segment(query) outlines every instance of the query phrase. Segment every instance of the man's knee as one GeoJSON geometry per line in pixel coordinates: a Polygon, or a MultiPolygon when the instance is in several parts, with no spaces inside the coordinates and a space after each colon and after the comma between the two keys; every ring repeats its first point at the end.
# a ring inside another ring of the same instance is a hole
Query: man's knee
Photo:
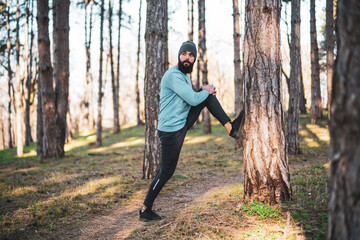
{"type": "Polygon", "coordinates": [[[164,181],[168,181],[171,178],[175,171],[175,169],[162,169],[160,179],[161,177],[164,181]]]}

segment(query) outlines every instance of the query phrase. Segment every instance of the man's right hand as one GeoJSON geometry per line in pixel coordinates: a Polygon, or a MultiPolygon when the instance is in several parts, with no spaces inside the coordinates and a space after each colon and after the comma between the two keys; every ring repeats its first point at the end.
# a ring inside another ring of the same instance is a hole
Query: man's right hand
{"type": "Polygon", "coordinates": [[[215,87],[212,85],[203,85],[200,87],[204,90],[208,91],[210,93],[208,94],[216,95],[217,92],[215,87]]]}

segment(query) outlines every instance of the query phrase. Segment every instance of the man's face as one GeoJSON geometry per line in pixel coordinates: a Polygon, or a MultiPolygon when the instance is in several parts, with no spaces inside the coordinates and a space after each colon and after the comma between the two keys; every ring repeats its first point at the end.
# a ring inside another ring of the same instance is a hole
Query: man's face
{"type": "Polygon", "coordinates": [[[179,62],[178,66],[180,70],[184,73],[191,73],[193,68],[194,60],[195,62],[195,57],[193,53],[188,51],[185,51],[181,53],[179,57],[179,62]]]}

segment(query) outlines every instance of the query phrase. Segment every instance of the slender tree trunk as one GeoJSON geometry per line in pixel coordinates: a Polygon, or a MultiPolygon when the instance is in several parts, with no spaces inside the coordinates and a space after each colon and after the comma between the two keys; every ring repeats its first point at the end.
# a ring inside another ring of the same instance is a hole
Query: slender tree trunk
{"type": "Polygon", "coordinates": [[[246,85],[246,97],[245,112],[246,110],[244,151],[245,165],[244,163],[245,193],[244,198],[246,202],[258,201],[270,204],[276,204],[289,200],[291,196],[290,178],[287,153],[285,143],[284,120],[281,98],[281,68],[280,45],[280,24],[281,0],[255,0],[257,1],[246,0],[244,52],[244,78],[246,85]]]}
{"type": "Polygon", "coordinates": [[[1,118],[1,125],[2,139],[2,146],[4,150],[5,148],[5,138],[4,123],[3,118],[1,118]]]}
{"type": "Polygon", "coordinates": [[[19,24],[20,18],[20,7],[19,0],[17,0],[16,23],[16,43],[15,47],[16,51],[16,74],[15,95],[16,124],[17,156],[22,158],[23,154],[24,147],[23,138],[24,137],[23,130],[23,106],[21,90],[21,86],[22,84],[20,74],[20,47],[19,34],[20,28],[19,24]]]}
{"type": "Polygon", "coordinates": [[[320,71],[319,61],[319,57],[317,40],[316,25],[315,4],[315,0],[310,0],[310,24],[311,46],[311,101],[311,124],[315,124],[317,119],[322,117],[322,106],[320,88],[320,76],[319,69],[320,71]]]}
{"type": "MultiPolygon", "coordinates": [[[[31,42],[30,50],[28,45],[29,27],[29,16],[30,12],[29,8],[30,2],[26,0],[26,29],[25,56],[25,61],[26,65],[25,72],[26,85],[25,112],[25,146],[29,146],[29,144],[33,142],[33,140],[31,134],[30,113],[30,109],[31,101],[30,99],[32,90],[31,86],[32,74],[32,39],[31,42]],[[29,56],[29,60],[28,58],[27,56],[29,56]]],[[[31,34],[33,34],[32,29],[32,24],[31,27],[31,34]]],[[[30,1],[33,2],[33,0],[30,1]]]]}
{"type": "MultiPolygon", "coordinates": [[[[299,105],[299,109],[301,113],[305,113],[307,112],[306,107],[306,100],[304,90],[303,78],[302,69],[299,71],[301,71],[301,75],[300,88],[299,105]]],[[[301,62],[301,57],[300,60],[300,65],[302,65],[301,62]]],[[[300,48],[301,50],[301,45],[300,48]]]]}
{"type": "MultiPolygon", "coordinates": [[[[204,85],[208,84],[207,73],[208,75],[207,66],[206,44],[206,36],[205,15],[205,0],[198,0],[199,16],[199,45],[198,49],[199,53],[199,62],[201,74],[202,84],[204,85]]],[[[211,123],[210,114],[207,108],[206,107],[203,111],[204,131],[204,133],[211,133],[211,123]]]]}
{"type": "Polygon", "coordinates": [[[291,58],[290,62],[291,68],[289,85],[289,106],[288,110],[287,133],[287,137],[286,135],[288,153],[294,155],[299,154],[299,132],[298,128],[299,116],[299,95],[300,91],[299,86],[301,79],[301,64],[300,60],[301,56],[300,49],[300,0],[292,0],[291,5],[291,43],[290,54],[291,58]]]}
{"type": "Polygon", "coordinates": [[[90,9],[89,30],[88,47],[89,52],[88,55],[89,66],[88,64],[89,69],[88,70],[89,74],[88,76],[90,84],[90,88],[89,109],[89,127],[92,129],[96,128],[95,127],[95,115],[94,113],[92,101],[93,101],[93,78],[91,70],[91,50],[92,34],[93,22],[92,18],[93,14],[93,10],[94,0],[90,0],[90,9]]]}
{"type": "Polygon", "coordinates": [[[189,0],[187,1],[188,13],[188,37],[189,41],[193,41],[194,29],[194,0],[189,0]]]}
{"type": "MultiPolygon", "coordinates": [[[[234,30],[233,34],[234,48],[234,76],[235,98],[235,115],[238,116],[243,108],[243,83],[241,74],[241,70],[240,47],[240,40],[241,36],[240,31],[239,16],[240,16],[238,4],[238,0],[233,0],[233,22],[234,26],[233,30],[234,30]]],[[[236,146],[238,149],[243,147],[243,139],[241,138],[235,140],[236,146]]]]}
{"type": "Polygon", "coordinates": [[[157,1],[147,0],[147,14],[145,35],[146,51],[145,88],[145,143],[143,167],[143,178],[153,178],[159,169],[160,161],[160,141],[157,133],[158,115],[159,110],[160,88],[161,77],[162,77],[168,67],[168,27],[167,4],[167,0],[159,0],[157,1]]]}
{"type": "Polygon", "coordinates": [[[119,112],[118,93],[118,87],[116,82],[115,81],[114,65],[113,56],[112,34],[112,7],[111,0],[109,0],[109,45],[110,68],[111,76],[111,80],[113,99],[113,133],[117,133],[120,131],[119,122],[119,112]]]}
{"type": "MultiPolygon", "coordinates": [[[[41,82],[42,82],[40,78],[42,74],[39,71],[39,75],[37,81],[37,133],[36,138],[37,142],[36,143],[36,147],[37,155],[42,156],[43,154],[43,134],[44,136],[43,127],[43,122],[42,103],[42,91],[41,82]]],[[[39,51],[40,49],[40,44],[39,46],[39,51]]],[[[40,71],[40,66],[39,69],[40,71]]]]}
{"type": "Polygon", "coordinates": [[[89,3],[89,1],[85,0],[85,43],[86,63],[86,83],[84,97],[83,103],[84,109],[84,118],[85,126],[90,129],[90,108],[89,110],[90,102],[90,90],[91,92],[90,85],[90,77],[91,79],[90,71],[91,63],[90,48],[89,44],[91,40],[89,39],[88,38],[88,16],[87,11],[89,3]]]}
{"type": "MultiPolygon", "coordinates": [[[[194,23],[193,6],[193,0],[189,0],[187,1],[188,25],[188,39],[189,41],[193,41],[194,27],[194,23]]],[[[196,90],[196,83],[193,82],[192,73],[189,74],[189,75],[192,85],[193,89],[196,90]]]]}
{"type": "Polygon", "coordinates": [[[328,119],[330,119],[331,115],[330,116],[331,103],[332,81],[333,77],[334,59],[334,26],[333,5],[333,0],[327,0],[326,3],[326,49],[327,53],[326,58],[327,78],[328,108],[328,119]]]}
{"type": "Polygon", "coordinates": [[[141,44],[140,40],[141,32],[141,14],[142,4],[142,0],[140,0],[139,11],[139,20],[138,29],[137,48],[137,56],[136,75],[136,79],[135,88],[136,100],[137,118],[137,126],[142,125],[144,124],[141,119],[140,114],[140,100],[139,81],[139,74],[140,58],[141,44]]]}
{"type": "Polygon", "coordinates": [[[100,51],[99,70],[99,77],[98,96],[98,109],[97,126],[96,135],[97,137],[96,142],[96,146],[98,147],[102,146],[102,135],[101,137],[102,131],[102,110],[101,112],[102,104],[102,99],[103,95],[102,88],[102,72],[103,52],[103,35],[104,15],[104,1],[106,0],[102,0],[101,3],[101,9],[100,36],[100,51]]]}
{"type": "Polygon", "coordinates": [[[330,128],[330,157],[331,161],[330,170],[330,192],[328,232],[327,240],[352,240],[359,239],[360,233],[360,187],[359,189],[360,180],[359,176],[360,170],[360,157],[359,153],[360,139],[360,76],[359,72],[360,60],[360,5],[358,1],[348,0],[337,0],[337,57],[335,65],[335,72],[333,81],[331,111],[330,128]]]}
{"type": "MultiPolygon", "coordinates": [[[[304,93],[304,89],[302,73],[301,62],[301,46],[299,46],[300,57],[299,62],[300,60],[300,78],[299,87],[300,91],[299,96],[299,108],[301,113],[306,113],[306,101],[304,93]]],[[[287,40],[289,48],[290,50],[291,48],[291,42],[289,32],[288,21],[286,7],[285,10],[285,17],[286,21],[285,22],[287,29],[287,40]]],[[[282,67],[281,70],[286,80],[289,94],[290,94],[290,79],[282,67]]],[[[291,59],[291,55],[290,53],[290,57],[291,59]]]]}
{"type": "Polygon", "coordinates": [[[238,0],[233,0],[233,16],[234,30],[233,34],[234,48],[234,73],[235,95],[235,112],[236,116],[239,115],[239,114],[243,107],[243,82],[241,78],[241,70],[240,49],[240,40],[241,36],[240,33],[239,16],[240,16],[238,4],[238,0]]]}
{"type": "Polygon", "coordinates": [[[9,139],[8,146],[9,148],[13,148],[12,139],[12,125],[11,120],[12,108],[11,110],[12,102],[11,90],[12,84],[12,72],[10,63],[11,49],[10,30],[10,0],[7,0],[7,53],[8,81],[8,99],[9,97],[8,104],[8,131],[9,139]]]}
{"type": "Polygon", "coordinates": [[[120,83],[120,78],[121,74],[120,69],[120,58],[121,50],[120,46],[121,34],[121,29],[122,11],[122,0],[119,0],[119,4],[118,23],[118,38],[117,45],[118,43],[117,54],[117,65],[116,84],[115,83],[117,92],[116,93],[116,97],[115,102],[116,100],[118,108],[117,111],[117,116],[118,120],[117,120],[119,127],[119,132],[120,130],[120,129],[119,111],[120,105],[119,101],[120,83]]]}

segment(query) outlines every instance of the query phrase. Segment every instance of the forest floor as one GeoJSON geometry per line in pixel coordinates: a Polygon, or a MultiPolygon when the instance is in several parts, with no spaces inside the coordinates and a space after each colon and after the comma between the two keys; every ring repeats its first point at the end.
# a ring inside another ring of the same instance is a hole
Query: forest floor
{"type": "Polygon", "coordinates": [[[145,223],[138,220],[138,212],[147,190],[150,180],[142,179],[142,163],[144,139],[144,127],[134,127],[123,129],[118,135],[105,131],[103,137],[103,147],[97,149],[94,144],[96,136],[94,132],[82,133],[66,145],[66,158],[40,159],[36,154],[34,145],[27,147],[24,158],[15,158],[16,149],[0,151],[0,239],[325,239],[327,219],[328,189],[327,185],[329,173],[328,153],[329,135],[327,128],[327,119],[322,119],[316,124],[310,124],[309,115],[300,115],[300,129],[302,154],[289,159],[293,200],[279,206],[271,207],[256,202],[249,205],[243,204],[243,162],[242,151],[236,150],[234,142],[220,125],[213,124],[212,134],[206,135],[202,133],[202,124],[197,125],[187,135],[175,175],[166,185],[155,202],[154,210],[164,217],[161,221],[145,223]]]}

